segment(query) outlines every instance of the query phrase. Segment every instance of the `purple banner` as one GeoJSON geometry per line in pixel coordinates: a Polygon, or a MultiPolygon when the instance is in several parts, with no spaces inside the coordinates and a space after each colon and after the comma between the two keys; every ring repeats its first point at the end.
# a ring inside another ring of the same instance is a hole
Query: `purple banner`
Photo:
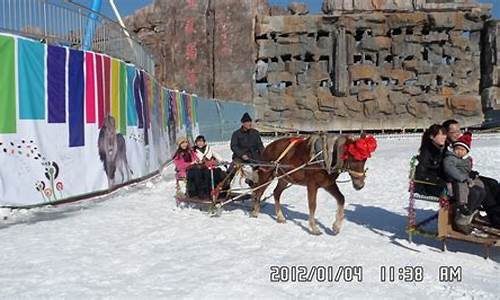
{"type": "Polygon", "coordinates": [[[65,96],[66,58],[66,48],[48,45],[47,62],[47,82],[48,104],[48,123],[65,123],[66,119],[65,96]]]}

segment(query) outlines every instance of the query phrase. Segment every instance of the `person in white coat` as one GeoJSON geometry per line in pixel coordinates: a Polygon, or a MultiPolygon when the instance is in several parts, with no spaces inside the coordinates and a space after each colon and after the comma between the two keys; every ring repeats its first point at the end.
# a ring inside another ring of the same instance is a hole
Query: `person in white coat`
{"type": "Polygon", "coordinates": [[[212,191],[212,181],[211,172],[213,172],[213,183],[215,188],[225,177],[227,175],[218,167],[219,163],[223,162],[222,156],[212,149],[206,142],[205,137],[200,135],[195,140],[195,146],[193,149],[196,155],[198,160],[203,168],[204,176],[207,180],[205,185],[200,188],[204,191],[212,191]]]}
{"type": "Polygon", "coordinates": [[[223,161],[223,159],[221,155],[214,151],[212,149],[206,142],[206,140],[204,136],[200,135],[195,139],[195,145],[194,150],[199,161],[208,163],[207,167],[210,167],[215,165],[223,161]]]}

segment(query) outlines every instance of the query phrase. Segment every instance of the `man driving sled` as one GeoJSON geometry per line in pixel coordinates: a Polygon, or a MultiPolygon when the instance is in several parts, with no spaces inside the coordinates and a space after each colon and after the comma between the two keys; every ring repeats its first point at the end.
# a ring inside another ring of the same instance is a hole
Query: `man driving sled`
{"type": "MultiPolygon", "coordinates": [[[[232,134],[231,142],[230,146],[233,153],[233,163],[228,171],[231,173],[231,180],[233,176],[234,178],[235,166],[242,163],[255,163],[259,161],[264,148],[259,132],[256,129],[252,128],[252,119],[248,113],[244,113],[241,119],[242,126],[232,134]]],[[[257,181],[256,172],[250,170],[255,170],[256,167],[250,169],[247,175],[246,183],[251,186],[257,181]]]]}

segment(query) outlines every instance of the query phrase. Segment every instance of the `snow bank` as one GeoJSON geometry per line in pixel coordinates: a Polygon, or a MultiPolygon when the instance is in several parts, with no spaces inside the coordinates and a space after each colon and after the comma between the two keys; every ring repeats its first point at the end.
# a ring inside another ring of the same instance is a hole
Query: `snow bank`
{"type": "MultiPolygon", "coordinates": [[[[69,205],[13,212],[7,220],[0,221],[0,294],[4,298],[82,298],[86,297],[139,298],[179,297],[186,298],[300,298],[307,297],[330,298],[430,298],[497,299],[500,292],[500,249],[492,250],[492,259],[483,259],[483,247],[459,242],[449,242],[449,252],[441,253],[439,242],[418,237],[413,245],[408,243],[405,231],[408,200],[407,179],[410,158],[418,147],[419,137],[380,138],[379,149],[368,163],[369,171],[366,187],[357,193],[348,183],[340,186],[346,197],[346,220],[341,234],[334,236],[330,230],[337,204],[324,190],[319,193],[317,220],[324,233],[320,237],[308,234],[306,193],[304,187],[292,187],[284,192],[282,203],[287,220],[285,224],[276,224],[273,205],[265,205],[258,219],[249,218],[247,209],[231,206],[217,219],[195,209],[178,209],[173,198],[175,186],[171,167],[150,183],[121,191],[107,201],[92,201],[69,205]],[[362,266],[362,280],[331,282],[270,282],[270,268],[274,266],[302,265],[310,270],[317,266],[330,266],[334,273],[343,266],[362,266]],[[380,266],[422,267],[423,282],[380,282],[380,266]],[[440,282],[437,269],[442,265],[462,268],[462,282],[440,282]]],[[[500,136],[489,136],[475,139],[472,146],[476,167],[484,175],[500,178],[500,136]]],[[[418,203],[417,215],[430,215],[437,207],[428,203],[418,203]]],[[[230,153],[222,143],[216,147],[229,159],[230,153]]]]}

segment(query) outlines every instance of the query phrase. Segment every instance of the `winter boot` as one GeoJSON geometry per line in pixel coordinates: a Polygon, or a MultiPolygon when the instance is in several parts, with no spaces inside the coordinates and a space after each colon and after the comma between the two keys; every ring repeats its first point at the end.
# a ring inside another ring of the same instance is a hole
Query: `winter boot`
{"type": "Polygon", "coordinates": [[[245,182],[249,187],[253,188],[254,184],[255,184],[254,181],[248,178],[244,180],[246,181],[245,182]]]}
{"type": "Polygon", "coordinates": [[[464,226],[466,225],[470,225],[474,216],[477,211],[472,212],[464,205],[460,205],[459,207],[458,205],[455,215],[455,224],[464,226]]]}
{"type": "Polygon", "coordinates": [[[471,225],[460,225],[455,223],[455,230],[456,230],[466,235],[468,235],[472,233],[473,229],[471,225]]]}

